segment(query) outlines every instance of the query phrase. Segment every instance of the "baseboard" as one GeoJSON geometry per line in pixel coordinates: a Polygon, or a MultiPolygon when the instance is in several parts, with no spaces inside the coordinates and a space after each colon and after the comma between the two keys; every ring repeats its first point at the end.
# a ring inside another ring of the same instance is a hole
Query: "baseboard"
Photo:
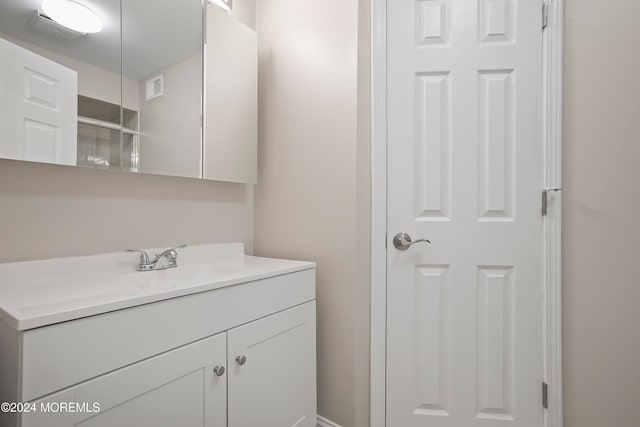
{"type": "Polygon", "coordinates": [[[317,426],[320,427],[341,427],[341,426],[321,416],[318,416],[317,419],[317,426]]]}

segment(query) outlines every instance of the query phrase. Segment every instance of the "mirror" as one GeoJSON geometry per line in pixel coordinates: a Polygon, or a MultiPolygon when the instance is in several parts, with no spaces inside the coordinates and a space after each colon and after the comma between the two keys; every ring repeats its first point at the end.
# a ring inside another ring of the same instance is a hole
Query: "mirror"
{"type": "Polygon", "coordinates": [[[68,28],[67,23],[53,13],[51,3],[70,0],[2,0],[0,7],[0,158],[157,174],[250,183],[256,183],[257,75],[257,45],[255,33],[215,5],[203,4],[203,0],[75,0],[98,17],[102,27],[98,32],[68,28]],[[208,26],[207,39],[203,41],[203,24],[208,26]],[[202,81],[210,82],[206,89],[202,81]]]}
{"type": "Polygon", "coordinates": [[[120,0],[94,1],[88,4],[103,25],[99,33],[81,33],[58,24],[42,13],[42,0],[3,0],[0,10],[0,111],[2,117],[0,127],[0,157],[40,162],[103,167],[113,167],[120,164],[120,134],[119,127],[121,98],[120,19],[120,0]],[[111,127],[99,127],[86,122],[93,116],[97,121],[111,123],[111,127]],[[78,108],[89,108],[86,112],[78,108]],[[90,147],[91,139],[96,142],[90,147]]]}
{"type": "Polygon", "coordinates": [[[130,122],[132,134],[136,132],[139,148],[138,171],[142,172],[191,177],[201,177],[201,147],[202,77],[203,63],[202,0],[159,1],[155,0],[122,0],[122,35],[123,107],[137,111],[137,119],[130,122]]]}

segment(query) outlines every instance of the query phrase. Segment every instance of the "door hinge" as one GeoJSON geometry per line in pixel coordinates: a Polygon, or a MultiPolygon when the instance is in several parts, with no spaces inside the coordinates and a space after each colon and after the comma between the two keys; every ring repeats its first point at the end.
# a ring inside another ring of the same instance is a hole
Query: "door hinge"
{"type": "Polygon", "coordinates": [[[542,404],[544,409],[548,409],[548,386],[546,382],[542,382],[542,404]]]}
{"type": "Polygon", "coordinates": [[[542,30],[546,29],[548,24],[548,0],[544,0],[542,4],[542,30]]]}
{"type": "Polygon", "coordinates": [[[551,189],[544,189],[542,192],[542,196],[541,203],[542,207],[541,210],[542,216],[546,216],[547,215],[548,207],[548,193],[551,192],[555,192],[560,191],[563,189],[561,188],[553,188],[551,189]]]}
{"type": "Polygon", "coordinates": [[[387,248],[387,243],[388,239],[387,235],[385,235],[385,251],[387,248]]]}

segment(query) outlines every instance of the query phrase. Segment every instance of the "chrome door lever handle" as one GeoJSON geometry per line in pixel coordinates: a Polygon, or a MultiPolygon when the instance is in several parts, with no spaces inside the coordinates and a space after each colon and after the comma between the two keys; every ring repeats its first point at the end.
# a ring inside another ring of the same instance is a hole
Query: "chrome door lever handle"
{"type": "Polygon", "coordinates": [[[424,242],[431,244],[430,240],[426,239],[420,239],[413,241],[409,235],[405,233],[399,233],[394,236],[393,241],[394,246],[399,250],[407,250],[412,245],[416,243],[424,242]]]}

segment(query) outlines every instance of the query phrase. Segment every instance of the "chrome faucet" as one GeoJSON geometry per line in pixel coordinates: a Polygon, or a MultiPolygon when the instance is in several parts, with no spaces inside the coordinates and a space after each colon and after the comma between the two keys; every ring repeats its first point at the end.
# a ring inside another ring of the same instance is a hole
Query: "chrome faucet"
{"type": "Polygon", "coordinates": [[[177,258],[178,254],[176,249],[186,247],[186,245],[182,245],[174,248],[170,248],[165,250],[159,254],[155,255],[154,259],[150,260],[148,253],[146,251],[138,249],[128,249],[124,252],[136,252],[140,254],[139,263],[137,267],[137,271],[151,271],[177,267],[177,258]]]}

